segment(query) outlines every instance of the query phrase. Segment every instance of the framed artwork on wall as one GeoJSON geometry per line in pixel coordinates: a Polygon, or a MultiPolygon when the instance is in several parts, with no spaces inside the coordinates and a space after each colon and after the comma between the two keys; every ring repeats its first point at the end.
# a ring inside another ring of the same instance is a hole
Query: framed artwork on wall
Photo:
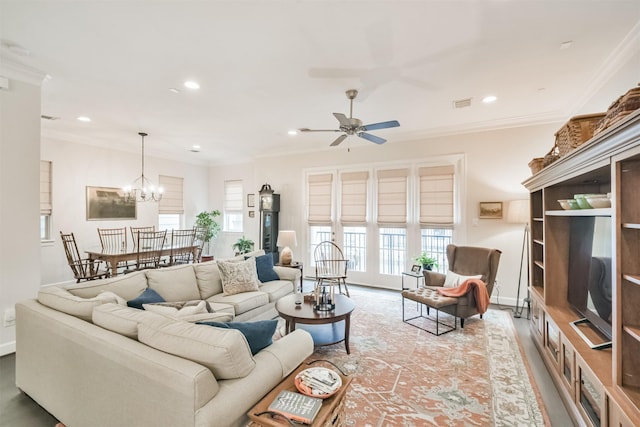
{"type": "Polygon", "coordinates": [[[255,194],[253,193],[249,193],[251,194],[247,194],[247,207],[251,208],[255,207],[255,194]]]}
{"type": "Polygon", "coordinates": [[[86,186],[86,214],[87,220],[129,220],[136,219],[137,216],[135,200],[125,200],[124,190],[120,188],[106,187],[86,186]]]}
{"type": "Polygon", "coordinates": [[[501,219],[503,216],[502,202],[480,202],[479,207],[480,212],[479,213],[479,219],[501,219]]]}

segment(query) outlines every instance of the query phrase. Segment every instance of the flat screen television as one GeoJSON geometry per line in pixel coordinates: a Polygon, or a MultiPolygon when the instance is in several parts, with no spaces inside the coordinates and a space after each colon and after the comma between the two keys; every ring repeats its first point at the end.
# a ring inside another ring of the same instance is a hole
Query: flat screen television
{"type": "Polygon", "coordinates": [[[593,348],[609,348],[612,335],[612,276],[611,261],[612,245],[611,222],[609,217],[573,217],[571,221],[568,278],[568,301],[572,308],[583,317],[572,325],[585,341],[593,348]],[[578,325],[586,322],[605,337],[605,342],[595,343],[583,334],[578,325]]]}

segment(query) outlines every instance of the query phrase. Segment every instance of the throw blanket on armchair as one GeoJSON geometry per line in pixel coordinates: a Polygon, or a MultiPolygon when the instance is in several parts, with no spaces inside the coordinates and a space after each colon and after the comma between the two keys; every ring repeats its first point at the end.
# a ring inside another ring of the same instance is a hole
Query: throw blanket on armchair
{"type": "Polygon", "coordinates": [[[477,308],[479,313],[482,314],[487,311],[490,301],[486,285],[481,279],[466,279],[460,286],[453,288],[439,288],[437,289],[440,294],[451,297],[460,297],[465,295],[469,292],[474,292],[477,308]]]}

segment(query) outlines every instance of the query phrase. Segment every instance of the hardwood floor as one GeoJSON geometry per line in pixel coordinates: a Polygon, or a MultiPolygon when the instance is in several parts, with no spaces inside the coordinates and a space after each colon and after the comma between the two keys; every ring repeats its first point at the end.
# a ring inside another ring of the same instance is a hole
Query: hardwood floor
{"type": "MultiPolygon", "coordinates": [[[[0,427],[54,427],[58,421],[15,386],[15,353],[0,357],[0,427]]],[[[528,320],[524,317],[513,319],[524,352],[543,400],[552,426],[560,426],[565,427],[573,424],[532,340],[529,335],[528,320]]],[[[506,307],[492,306],[491,308],[510,310],[506,307]]]]}

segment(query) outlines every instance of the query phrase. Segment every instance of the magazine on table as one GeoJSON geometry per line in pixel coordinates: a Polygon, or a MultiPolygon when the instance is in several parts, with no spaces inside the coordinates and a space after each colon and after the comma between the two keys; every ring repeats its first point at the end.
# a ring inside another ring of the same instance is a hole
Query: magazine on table
{"type": "Polygon", "coordinates": [[[304,394],[286,390],[282,390],[268,407],[268,410],[277,412],[292,420],[306,424],[311,424],[321,408],[323,401],[322,399],[303,395],[304,394]]]}

